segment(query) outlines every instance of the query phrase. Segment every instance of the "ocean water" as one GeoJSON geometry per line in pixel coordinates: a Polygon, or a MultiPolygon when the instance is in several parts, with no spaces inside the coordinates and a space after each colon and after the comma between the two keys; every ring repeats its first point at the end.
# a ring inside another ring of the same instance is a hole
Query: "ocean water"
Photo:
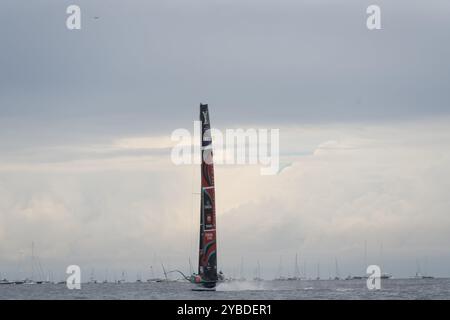
{"type": "Polygon", "coordinates": [[[0,285],[0,299],[44,299],[48,300],[59,299],[183,299],[191,300],[204,299],[240,299],[244,300],[251,299],[336,299],[450,299],[450,279],[382,279],[380,290],[367,290],[366,280],[321,280],[317,281],[309,280],[291,281],[227,282],[219,284],[215,292],[202,292],[192,291],[193,285],[185,282],[137,283],[128,283],[118,284],[112,283],[100,284],[82,284],[81,290],[68,290],[65,284],[0,285]]]}

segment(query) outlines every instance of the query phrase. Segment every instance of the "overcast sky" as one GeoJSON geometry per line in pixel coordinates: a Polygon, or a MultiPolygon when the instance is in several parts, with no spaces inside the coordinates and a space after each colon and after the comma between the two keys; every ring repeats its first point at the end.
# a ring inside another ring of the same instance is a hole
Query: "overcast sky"
{"type": "Polygon", "coordinates": [[[320,261],[324,276],[334,272],[334,257],[338,258],[342,275],[361,273],[365,239],[368,243],[369,263],[384,264],[397,277],[415,274],[417,261],[435,275],[450,276],[450,204],[447,194],[450,178],[450,41],[450,3],[446,0],[418,1],[376,1],[382,11],[382,30],[370,31],[366,28],[366,9],[373,1],[292,0],[94,1],[33,1],[1,0],[0,11],[0,271],[15,277],[26,276],[26,258],[33,239],[44,266],[61,276],[65,265],[74,263],[90,269],[132,270],[130,276],[162,261],[174,267],[187,268],[187,258],[196,259],[198,207],[198,168],[171,164],[169,135],[180,126],[191,130],[200,102],[210,103],[212,125],[222,128],[280,128],[282,164],[289,166],[276,176],[263,177],[256,166],[218,166],[216,173],[219,246],[219,262],[228,274],[236,271],[243,256],[249,278],[258,258],[263,263],[263,276],[276,275],[281,255],[286,275],[292,271],[295,252],[305,258],[311,274],[320,261]],[[82,30],[69,31],[66,27],[66,7],[72,3],[82,7],[82,30]]]}

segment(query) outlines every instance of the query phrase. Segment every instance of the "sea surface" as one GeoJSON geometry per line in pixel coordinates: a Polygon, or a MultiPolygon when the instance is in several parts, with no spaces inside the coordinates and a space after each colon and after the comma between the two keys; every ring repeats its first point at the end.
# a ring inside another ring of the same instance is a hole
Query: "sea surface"
{"type": "Polygon", "coordinates": [[[254,299],[288,299],[292,300],[299,299],[450,299],[450,279],[382,279],[380,290],[367,290],[366,280],[309,280],[289,281],[227,282],[219,284],[215,292],[204,292],[192,291],[193,285],[185,282],[151,282],[114,284],[116,283],[82,284],[80,290],[69,290],[65,284],[0,285],[0,299],[43,299],[47,300],[62,299],[93,299],[97,300],[110,299],[183,299],[191,300],[204,299],[237,299],[241,300],[254,299]]]}

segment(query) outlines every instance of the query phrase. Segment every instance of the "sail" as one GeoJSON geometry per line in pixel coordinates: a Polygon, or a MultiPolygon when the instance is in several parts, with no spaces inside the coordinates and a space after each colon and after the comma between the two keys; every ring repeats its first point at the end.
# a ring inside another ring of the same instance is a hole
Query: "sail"
{"type": "Polygon", "coordinates": [[[212,140],[210,130],[210,123],[208,105],[200,104],[201,136],[201,152],[202,156],[201,169],[201,195],[200,218],[200,237],[199,260],[199,271],[198,273],[205,282],[210,282],[214,283],[218,280],[217,269],[217,255],[216,232],[215,192],[214,183],[214,170],[213,163],[212,140]]]}

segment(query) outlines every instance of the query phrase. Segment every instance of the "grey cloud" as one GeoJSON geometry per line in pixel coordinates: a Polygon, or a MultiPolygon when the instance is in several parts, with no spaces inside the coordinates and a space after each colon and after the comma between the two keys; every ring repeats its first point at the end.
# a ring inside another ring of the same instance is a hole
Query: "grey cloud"
{"type": "Polygon", "coordinates": [[[51,143],[60,135],[74,140],[94,135],[98,138],[139,133],[162,132],[181,126],[196,116],[198,102],[211,102],[215,121],[222,124],[255,122],[304,123],[346,121],[375,121],[437,115],[448,112],[449,63],[446,58],[450,52],[447,39],[449,34],[449,2],[437,0],[412,4],[408,1],[380,1],[383,16],[383,31],[369,32],[365,27],[365,9],[370,1],[348,1],[338,4],[334,1],[192,1],[188,3],[181,1],[79,1],[83,16],[83,30],[71,32],[65,29],[65,9],[69,1],[48,1],[32,2],[4,1],[0,24],[1,45],[1,134],[24,143],[38,138],[51,143]],[[99,20],[91,19],[98,14],[99,20]]]}

